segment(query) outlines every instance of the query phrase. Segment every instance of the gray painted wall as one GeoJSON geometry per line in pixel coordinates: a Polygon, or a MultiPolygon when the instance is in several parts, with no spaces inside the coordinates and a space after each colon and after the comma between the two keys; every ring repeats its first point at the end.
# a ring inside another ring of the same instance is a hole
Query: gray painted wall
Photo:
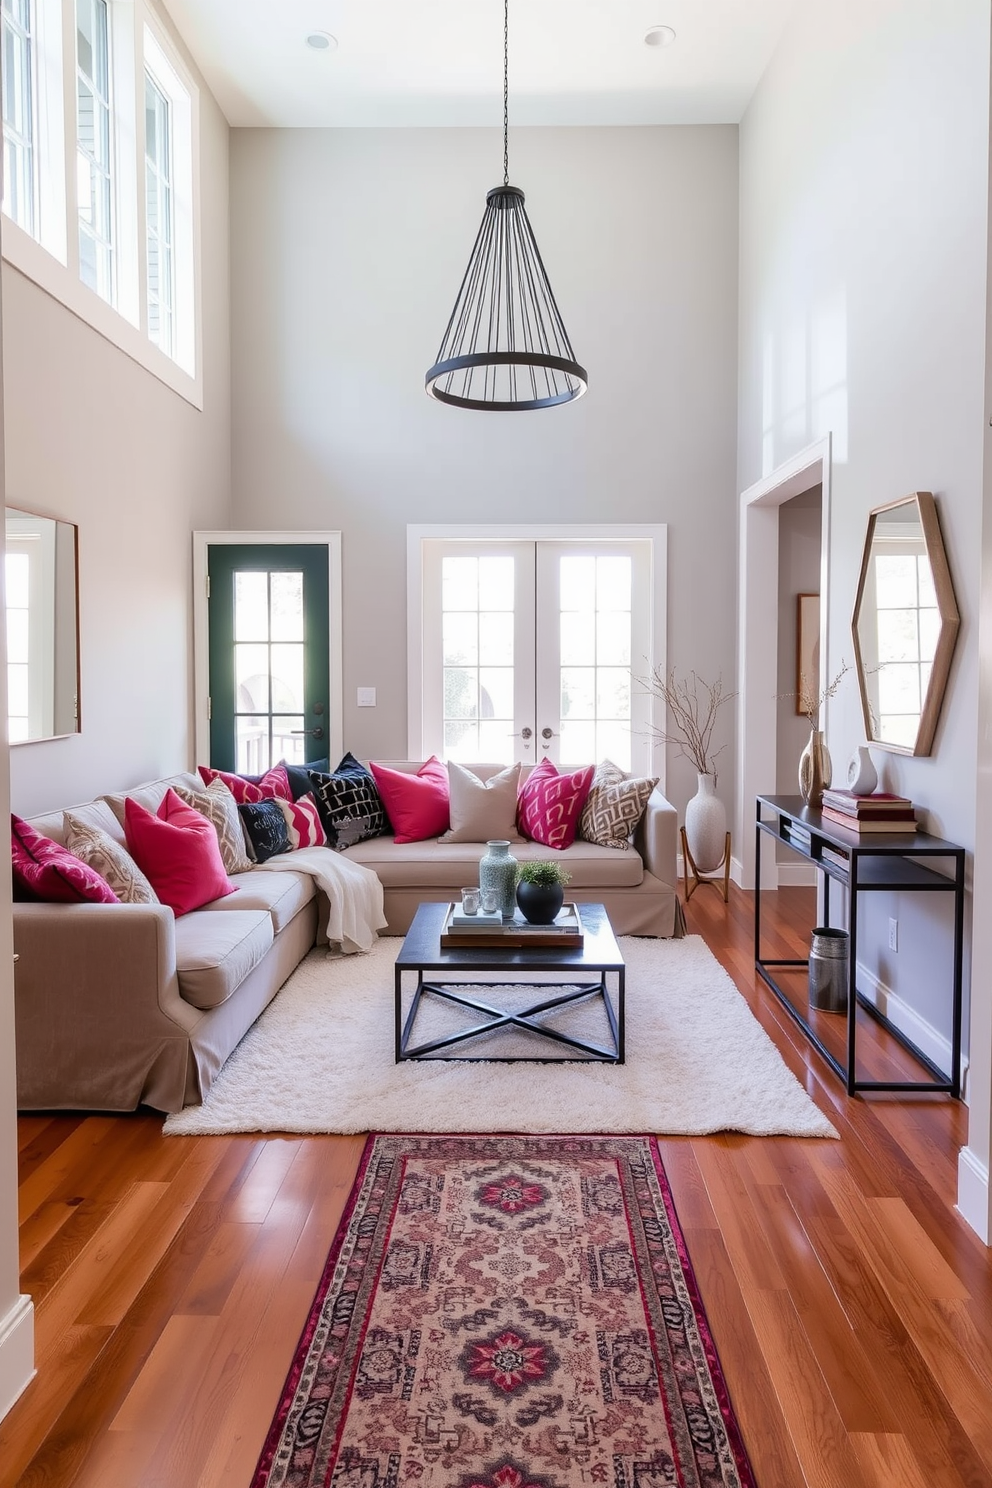
{"type": "MultiPolygon", "coordinates": [[[[734,672],[734,491],[737,312],[737,130],[731,127],[513,130],[510,139],[511,181],[525,189],[531,221],[579,361],[590,370],[590,392],[576,404],[542,412],[498,414],[451,410],[428,400],[423,389],[482,218],[486,191],[501,179],[502,140],[491,130],[236,131],[231,142],[234,527],[341,528],[344,537],[344,743],[359,756],[406,757],[406,525],[452,521],[669,522],[669,662],[730,683],[734,672]],[[355,689],[376,686],[378,707],[356,711],[355,689]]],[[[680,804],[695,790],[695,774],[681,761],[669,767],[668,790],[680,804]]],[[[730,749],[721,758],[720,789],[732,789],[730,749]]]]}

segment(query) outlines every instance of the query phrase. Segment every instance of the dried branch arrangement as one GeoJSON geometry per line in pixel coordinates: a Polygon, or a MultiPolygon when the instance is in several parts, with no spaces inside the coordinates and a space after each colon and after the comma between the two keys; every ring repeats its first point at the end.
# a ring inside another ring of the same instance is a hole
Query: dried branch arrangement
{"type": "MultiPolygon", "coordinates": [[[[798,697],[800,711],[806,716],[812,729],[817,727],[820,711],[827,700],[834,697],[844,676],[854,669],[843,659],[841,667],[830,683],[818,694],[814,694],[812,679],[807,678],[805,673],[801,673],[798,697]]],[[[783,698],[797,696],[796,692],[778,695],[783,698]]]]}
{"type": "Polygon", "coordinates": [[[662,742],[678,745],[681,755],[689,759],[700,774],[715,774],[715,760],[725,746],[712,749],[712,739],[720,708],[737,694],[724,692],[722,679],[719,675],[712,685],[700,679],[694,671],[680,678],[674,668],[666,674],[656,668],[649,679],[642,680],[646,689],[666,704],[670,722],[663,727],[653,726],[651,732],[662,742]]]}

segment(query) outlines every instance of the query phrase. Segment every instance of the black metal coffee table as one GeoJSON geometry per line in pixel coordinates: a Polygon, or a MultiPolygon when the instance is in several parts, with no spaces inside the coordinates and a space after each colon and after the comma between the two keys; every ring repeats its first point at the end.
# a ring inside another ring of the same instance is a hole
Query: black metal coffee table
{"type": "Polygon", "coordinates": [[[582,904],[583,946],[441,947],[440,938],[448,907],[445,903],[421,903],[397,956],[395,966],[395,1062],[423,1058],[488,1058],[493,1056],[440,1053],[498,1029],[516,1027],[575,1053],[550,1054],[547,1049],[529,1056],[495,1056],[493,1062],[566,1061],[624,1063],[625,1009],[625,964],[603,904],[582,904]],[[536,1019],[541,1015],[588,999],[601,999],[612,1038],[605,1047],[576,1038],[536,1019]],[[417,1044],[413,1043],[416,1021],[426,995],[481,1014],[479,1023],[417,1044]],[[507,1010],[485,995],[506,984],[534,990],[534,1002],[525,1007],[507,1010]],[[403,974],[416,975],[412,1003],[403,1018],[403,974]],[[463,973],[497,973],[499,980],[465,984],[463,973]],[[521,973],[555,973],[556,982],[528,983],[521,973]],[[608,977],[616,977],[615,1005],[611,998],[608,977]]]}

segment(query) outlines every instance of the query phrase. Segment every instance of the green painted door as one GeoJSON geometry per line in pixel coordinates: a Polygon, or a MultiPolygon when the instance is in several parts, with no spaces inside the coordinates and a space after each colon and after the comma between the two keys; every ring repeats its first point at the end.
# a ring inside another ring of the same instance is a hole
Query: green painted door
{"type": "Polygon", "coordinates": [[[329,689],[329,625],[328,548],[323,545],[216,544],[208,548],[209,693],[210,697],[210,765],[247,774],[261,773],[280,760],[298,764],[327,756],[329,689]]]}

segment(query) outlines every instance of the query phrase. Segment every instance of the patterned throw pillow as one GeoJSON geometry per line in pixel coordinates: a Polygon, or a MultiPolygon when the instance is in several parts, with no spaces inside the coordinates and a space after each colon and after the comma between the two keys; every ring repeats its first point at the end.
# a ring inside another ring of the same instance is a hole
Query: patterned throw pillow
{"type": "Polygon", "coordinates": [[[563,776],[551,761],[543,759],[530,774],[520,790],[518,800],[517,824],[523,836],[543,845],[559,850],[569,847],[575,839],[581,812],[589,792],[594,773],[593,765],[563,776]]]}
{"type": "Polygon", "coordinates": [[[84,822],[68,811],[63,816],[65,843],[68,850],[92,868],[105,879],[121,902],[144,904],[159,903],[158,896],[149,880],[125,848],[102,829],[84,822]]]}
{"type": "Polygon", "coordinates": [[[291,850],[297,850],[304,847],[327,845],[327,838],[321,822],[316,803],[312,796],[301,796],[291,803],[282,801],[277,802],[286,821],[291,850]]]}
{"type": "Polygon", "coordinates": [[[247,777],[202,766],[197,767],[205,786],[209,786],[214,780],[219,779],[228,787],[238,804],[253,803],[272,798],[292,800],[292,792],[286,769],[283,765],[274,766],[262,776],[247,777]]]}
{"type": "Polygon", "coordinates": [[[371,838],[387,834],[391,828],[378,788],[370,772],[348,752],[334,772],[328,775],[312,770],[310,776],[313,792],[329,846],[341,850],[371,838]]]}
{"type": "Polygon", "coordinates": [[[214,779],[203,792],[195,791],[179,786],[175,787],[176,793],[184,803],[196,810],[213,824],[216,831],[222,859],[227,875],[250,871],[253,865],[246,851],[246,839],[237,803],[228,787],[219,779],[214,779]]]}
{"type": "Polygon", "coordinates": [[[118,903],[118,897],[103,877],[62,846],[39,832],[22,819],[12,814],[11,820],[12,867],[14,883],[30,897],[47,902],[72,903],[83,902],[118,903]]]}
{"type": "Polygon", "coordinates": [[[287,823],[282,811],[283,801],[275,799],[268,799],[263,801],[244,803],[238,807],[257,863],[263,863],[270,858],[290,851],[291,845],[287,823]]]}
{"type": "Polygon", "coordinates": [[[658,782],[657,778],[630,776],[607,758],[598,766],[580,819],[579,836],[595,844],[622,850],[629,848],[631,836],[640,822],[651,794],[658,782]]]}

